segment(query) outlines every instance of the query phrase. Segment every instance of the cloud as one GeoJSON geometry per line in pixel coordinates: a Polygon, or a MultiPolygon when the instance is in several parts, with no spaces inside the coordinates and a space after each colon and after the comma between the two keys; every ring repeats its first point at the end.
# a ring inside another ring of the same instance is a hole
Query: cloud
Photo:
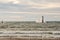
{"type": "Polygon", "coordinates": [[[20,2],[16,0],[12,1],[12,0],[8,3],[16,4],[20,4],[20,2]]]}
{"type": "Polygon", "coordinates": [[[17,4],[21,2],[17,0],[16,0],[0,0],[0,3],[10,3],[17,4]]]}
{"type": "Polygon", "coordinates": [[[25,5],[21,4],[22,5],[10,4],[0,4],[0,11],[3,12],[1,11],[10,12],[43,12],[41,13],[45,12],[49,13],[47,12],[52,13],[60,13],[60,7],[48,8],[43,8],[45,9],[39,8],[35,8],[29,5],[25,5]]]}
{"type": "Polygon", "coordinates": [[[39,8],[45,8],[56,7],[60,7],[60,0],[5,0],[3,1],[4,0],[0,1],[1,3],[5,3],[16,4],[24,4],[29,5],[36,8],[36,7],[39,8]]]}
{"type": "MultiPolygon", "coordinates": [[[[24,16],[24,20],[34,20],[39,19],[42,15],[45,16],[49,16],[47,15],[53,16],[58,15],[56,16],[60,15],[60,0],[0,0],[0,13],[1,15],[0,16],[4,15],[3,19],[4,17],[8,19],[8,18],[12,19],[16,19],[14,18],[21,20],[19,19],[21,15],[24,16]],[[8,16],[7,17],[7,15],[8,15],[8,16]],[[18,15],[19,15],[19,16],[18,17],[18,15]]],[[[23,17],[22,16],[22,18],[23,18],[23,17]]]]}

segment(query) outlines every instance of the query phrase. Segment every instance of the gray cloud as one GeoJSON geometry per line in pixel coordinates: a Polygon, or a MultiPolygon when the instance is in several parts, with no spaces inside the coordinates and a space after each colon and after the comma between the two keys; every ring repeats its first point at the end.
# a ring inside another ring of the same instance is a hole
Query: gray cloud
{"type": "MultiPolygon", "coordinates": [[[[31,20],[35,20],[41,18],[42,15],[46,16],[47,15],[47,16],[50,15],[50,16],[58,16],[59,15],[60,16],[60,5],[59,5],[60,3],[59,2],[60,2],[60,0],[27,0],[25,1],[25,0],[20,0],[21,3],[15,4],[13,2],[15,2],[16,0],[15,1],[10,1],[10,2],[4,3],[2,2],[0,3],[0,16],[2,16],[3,15],[5,17],[7,16],[7,19],[11,20],[10,19],[12,19],[12,18],[9,19],[8,16],[14,16],[15,17],[15,16],[24,16],[24,19],[23,20],[30,20],[31,19],[31,20]],[[58,3],[58,5],[54,3],[58,3]],[[7,15],[9,15],[7,16],[7,15]],[[51,3],[51,4],[50,3],[51,3]],[[50,4],[50,5],[49,4],[50,4]],[[25,19],[26,18],[26,19],[25,19]]],[[[19,0],[16,1],[19,1],[19,0]]]]}
{"type": "Polygon", "coordinates": [[[36,3],[60,3],[60,0],[30,0],[36,3]]]}
{"type": "Polygon", "coordinates": [[[19,12],[53,12],[51,13],[55,12],[53,13],[57,12],[58,13],[59,12],[60,14],[60,7],[52,8],[40,9],[42,8],[32,8],[32,6],[23,4],[17,4],[19,5],[15,4],[0,4],[0,10],[4,11],[8,11],[19,12]]]}

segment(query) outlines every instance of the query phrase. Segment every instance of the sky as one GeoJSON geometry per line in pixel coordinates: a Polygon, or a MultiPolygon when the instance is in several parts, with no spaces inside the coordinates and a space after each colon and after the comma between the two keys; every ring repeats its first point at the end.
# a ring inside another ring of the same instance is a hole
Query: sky
{"type": "Polygon", "coordinates": [[[41,21],[41,16],[44,16],[46,22],[47,21],[60,21],[60,0],[0,0],[0,22],[1,20],[8,21],[41,21]]]}

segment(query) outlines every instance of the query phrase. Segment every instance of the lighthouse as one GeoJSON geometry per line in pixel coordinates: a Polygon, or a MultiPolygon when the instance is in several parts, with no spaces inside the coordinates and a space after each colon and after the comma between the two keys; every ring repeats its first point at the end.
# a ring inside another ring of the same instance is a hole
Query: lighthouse
{"type": "Polygon", "coordinates": [[[44,16],[42,16],[42,23],[44,23],[44,16]]]}

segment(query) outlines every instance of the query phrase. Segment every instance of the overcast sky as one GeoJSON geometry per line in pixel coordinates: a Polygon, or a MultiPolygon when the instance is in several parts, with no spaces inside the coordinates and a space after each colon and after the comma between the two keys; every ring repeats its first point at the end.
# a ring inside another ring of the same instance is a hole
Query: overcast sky
{"type": "Polygon", "coordinates": [[[45,20],[60,21],[60,0],[0,0],[0,20],[9,21],[32,21],[41,20],[41,16],[44,16],[45,18],[45,20]]]}

